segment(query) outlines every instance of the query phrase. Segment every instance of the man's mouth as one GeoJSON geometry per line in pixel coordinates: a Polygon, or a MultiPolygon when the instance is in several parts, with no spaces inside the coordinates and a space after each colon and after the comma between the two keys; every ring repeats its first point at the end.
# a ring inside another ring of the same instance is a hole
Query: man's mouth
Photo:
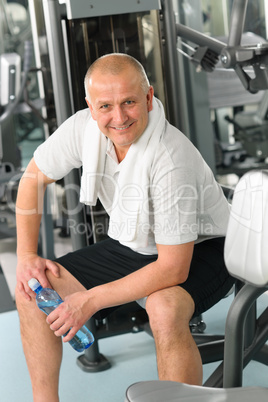
{"type": "Polygon", "coordinates": [[[110,127],[116,130],[122,131],[127,129],[131,126],[132,126],[133,123],[132,123],[128,125],[123,127],[116,127],[114,126],[110,127]]]}

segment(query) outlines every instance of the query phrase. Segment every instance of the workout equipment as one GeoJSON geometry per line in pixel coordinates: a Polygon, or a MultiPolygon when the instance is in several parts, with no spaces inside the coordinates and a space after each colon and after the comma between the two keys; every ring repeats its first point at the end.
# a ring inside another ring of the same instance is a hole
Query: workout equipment
{"type": "MultiPolygon", "coordinates": [[[[61,1],[43,0],[43,8],[47,39],[54,95],[57,122],[58,126],[76,111],[85,108],[83,80],[88,67],[95,59],[104,54],[114,52],[121,52],[130,54],[142,62],[157,92],[159,98],[165,103],[165,93],[164,89],[160,43],[158,32],[158,11],[160,4],[158,0],[149,0],[138,2],[117,0],[108,4],[104,1],[94,1],[89,3],[75,0],[61,1]],[[112,5],[112,15],[107,15],[112,5]]],[[[109,336],[130,332],[136,332],[142,330],[142,324],[147,318],[136,303],[122,307],[103,322],[97,322],[92,318],[87,325],[93,333],[96,340],[89,350],[78,358],[77,363],[86,372],[105,370],[110,367],[109,361],[99,353],[98,344],[98,339],[109,336]]],[[[80,170],[74,170],[64,179],[68,211],[78,211],[71,217],[77,224],[84,223],[89,230],[80,232],[74,227],[70,229],[73,251],[99,240],[99,235],[94,229],[100,223],[103,227],[102,236],[105,235],[105,215],[101,208],[93,209],[81,205],[79,201],[79,194],[69,189],[76,185],[79,189],[80,181],[80,170]]]]}
{"type": "Polygon", "coordinates": [[[268,307],[263,311],[259,318],[252,317],[252,308],[260,295],[268,290],[268,264],[266,247],[268,235],[268,170],[265,171],[251,171],[244,175],[237,184],[233,198],[230,219],[227,232],[225,248],[225,257],[226,265],[230,273],[244,283],[234,299],[228,313],[225,330],[225,340],[223,361],[210,378],[210,387],[203,387],[191,386],[174,382],[160,381],[143,382],[134,384],[127,389],[125,402],[155,402],[170,401],[177,402],[187,400],[187,402],[198,401],[230,401],[240,402],[256,400],[266,402],[268,395],[268,388],[234,388],[242,386],[243,368],[252,360],[256,360],[268,366],[268,346],[265,344],[268,338],[268,307]],[[225,389],[210,388],[211,386],[224,388],[225,389]],[[248,324],[254,320],[254,326],[248,324]]]}
{"type": "MultiPolygon", "coordinates": [[[[16,1],[0,0],[0,7],[0,200],[1,204],[0,219],[0,239],[14,238],[14,243],[16,238],[15,205],[18,183],[23,173],[23,169],[31,157],[30,151],[25,155],[25,146],[21,144],[24,140],[40,142],[44,140],[43,129],[35,117],[38,116],[43,124],[47,120],[43,119],[44,107],[44,101],[37,83],[39,74],[38,69],[32,67],[34,54],[28,10],[28,0],[20,0],[16,1]],[[38,134],[34,133],[35,129],[38,134]]],[[[1,255],[0,280],[0,298],[1,312],[16,308],[13,298],[14,283],[12,274],[16,267],[16,257],[15,250],[7,253],[4,249],[1,255]],[[5,276],[12,279],[6,283],[5,276]],[[10,258],[9,264],[4,263],[10,258]]],[[[39,253],[48,258],[54,258],[53,227],[52,217],[49,211],[48,192],[45,199],[44,215],[41,226],[39,242],[39,253]]]]}
{"type": "Polygon", "coordinates": [[[176,24],[176,32],[178,36],[181,36],[199,45],[190,59],[202,69],[209,72],[213,71],[219,57],[224,68],[228,69],[233,68],[245,89],[252,93],[258,92],[259,90],[268,89],[268,43],[263,41],[258,43],[245,46],[241,45],[241,40],[243,32],[248,0],[234,0],[232,10],[229,35],[227,44],[216,39],[203,34],[180,24],[176,24]],[[252,66],[255,76],[251,76],[244,68],[248,66],[252,66]]]}
{"type": "Polygon", "coordinates": [[[224,106],[242,106],[248,103],[259,104],[258,110],[254,112],[238,111],[233,118],[225,118],[234,125],[234,145],[222,140],[216,133],[215,147],[216,151],[216,162],[218,174],[235,173],[240,176],[252,168],[261,169],[266,167],[266,158],[268,154],[267,120],[268,110],[268,95],[262,92],[268,88],[268,41],[251,33],[243,33],[245,17],[249,0],[233,0],[229,35],[226,41],[209,37],[182,24],[176,24],[176,35],[197,44],[197,49],[192,48],[192,54],[184,54],[195,64],[197,71],[208,71],[208,83],[211,108],[218,108],[224,106]],[[240,89],[236,88],[240,82],[240,89]]]}
{"type": "Polygon", "coordinates": [[[200,387],[201,386],[191,386],[186,384],[164,381],[149,381],[147,382],[134,384],[128,388],[125,402],[207,402],[251,402],[255,400],[259,402],[267,402],[268,390],[264,388],[251,387],[241,388],[220,389],[200,387]]]}

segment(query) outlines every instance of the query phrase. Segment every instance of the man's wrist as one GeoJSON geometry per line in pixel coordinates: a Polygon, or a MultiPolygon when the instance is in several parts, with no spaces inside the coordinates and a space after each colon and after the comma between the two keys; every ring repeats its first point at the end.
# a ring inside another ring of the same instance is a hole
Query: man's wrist
{"type": "Polygon", "coordinates": [[[18,259],[22,259],[30,257],[34,257],[38,256],[37,252],[35,251],[27,251],[29,250],[25,251],[26,250],[22,251],[18,251],[18,249],[16,253],[18,259]]]}
{"type": "Polygon", "coordinates": [[[98,311],[105,307],[106,306],[103,306],[101,302],[100,291],[101,286],[97,286],[93,288],[88,290],[87,291],[87,301],[86,303],[88,307],[89,311],[94,311],[94,314],[98,311]]]}

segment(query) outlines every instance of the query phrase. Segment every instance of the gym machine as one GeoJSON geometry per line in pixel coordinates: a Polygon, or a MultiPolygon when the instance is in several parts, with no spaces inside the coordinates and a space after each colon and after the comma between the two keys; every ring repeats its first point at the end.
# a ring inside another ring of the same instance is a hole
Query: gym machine
{"type": "Polygon", "coordinates": [[[247,103],[259,103],[257,112],[238,111],[233,118],[226,116],[226,121],[234,125],[234,144],[221,142],[220,137],[217,143],[219,160],[217,174],[236,173],[239,177],[249,170],[267,168],[268,146],[268,95],[267,91],[268,87],[268,42],[263,38],[253,34],[243,32],[246,13],[248,5],[248,0],[234,0],[232,10],[229,36],[225,41],[209,37],[180,23],[176,25],[176,32],[177,36],[195,45],[190,54],[183,53],[196,67],[197,71],[207,71],[209,93],[213,99],[211,107],[231,106],[233,100],[233,106],[241,106],[247,103]],[[239,104],[238,95],[235,91],[239,82],[240,84],[239,94],[241,103],[239,104]]]}
{"type": "MultiPolygon", "coordinates": [[[[166,107],[161,46],[159,34],[159,17],[158,12],[160,5],[159,0],[140,1],[134,2],[130,0],[105,2],[101,1],[62,1],[43,0],[43,8],[54,95],[57,122],[58,126],[76,111],[85,108],[83,83],[85,74],[89,65],[101,55],[113,52],[123,52],[132,55],[142,62],[145,67],[158,96],[166,107]]],[[[78,357],[77,362],[82,369],[88,372],[105,370],[110,367],[109,361],[99,352],[98,339],[109,336],[132,331],[136,332],[142,329],[142,323],[147,320],[137,303],[122,307],[103,322],[97,322],[93,317],[87,324],[97,340],[84,354],[78,357]]],[[[87,223],[88,232],[84,231],[79,233],[75,228],[70,228],[70,232],[73,250],[77,249],[99,240],[105,235],[105,230],[99,235],[93,228],[101,224],[105,227],[105,214],[98,205],[95,209],[82,206],[78,208],[80,195],[70,189],[73,184],[80,186],[80,170],[73,170],[64,180],[68,210],[77,211],[71,218],[78,223],[87,223]]]]}
{"type": "MultiPolygon", "coordinates": [[[[44,141],[43,132],[43,127],[39,129],[39,122],[44,123],[48,122],[44,113],[44,98],[41,89],[37,86],[36,73],[39,74],[39,70],[33,66],[34,55],[31,34],[31,26],[27,6],[27,1],[18,2],[5,0],[0,0],[0,201],[1,205],[0,214],[0,239],[16,238],[15,205],[16,195],[19,181],[23,173],[22,158],[20,147],[22,141],[27,140],[34,128],[38,127],[38,139],[36,135],[34,141],[44,141]]],[[[47,191],[44,206],[44,215],[41,226],[39,242],[39,252],[46,258],[54,258],[53,225],[50,207],[49,196],[47,191]]],[[[14,309],[15,305],[12,295],[13,289],[9,289],[5,276],[5,270],[0,265],[0,299],[1,311],[8,311],[14,309]]],[[[16,266],[15,251],[13,263],[8,266],[9,274],[16,266]]],[[[4,261],[6,256],[1,255],[4,261]]]]}
{"type": "MultiPolygon", "coordinates": [[[[256,93],[262,90],[266,90],[261,102],[261,106],[256,114],[238,114],[232,122],[238,127],[238,131],[249,154],[258,157],[267,157],[267,138],[264,134],[267,127],[268,97],[267,93],[268,85],[268,42],[263,40],[254,44],[246,45],[241,44],[245,18],[248,2],[247,0],[234,0],[231,17],[230,30],[227,44],[177,23],[176,34],[198,45],[190,59],[198,68],[212,75],[219,58],[225,69],[233,68],[244,88],[251,93],[256,93]],[[251,71],[246,68],[250,67],[251,71]],[[255,136],[251,132],[255,132],[255,136]]],[[[244,322],[240,329],[244,335],[243,359],[239,356],[232,368],[228,367],[228,371],[224,373],[231,380],[242,373],[242,366],[245,367],[251,359],[268,365],[268,354],[267,345],[262,346],[267,338],[267,332],[262,322],[267,315],[267,308],[262,314],[258,320],[257,316],[256,301],[247,296],[244,301],[244,305],[237,308],[237,312],[248,307],[247,315],[244,322]],[[262,348],[262,353],[255,353],[262,348]],[[240,364],[239,370],[237,371],[238,364],[240,364]]],[[[224,353],[224,337],[211,336],[211,340],[206,334],[200,334],[196,338],[203,362],[222,361],[224,353]],[[207,338],[208,342],[204,343],[207,338]]],[[[223,374],[224,367],[222,362],[203,385],[210,387],[223,387],[223,374]]],[[[244,166],[238,166],[236,172],[241,175],[250,170],[267,168],[267,162],[261,159],[253,164],[244,166]]],[[[239,280],[236,286],[236,295],[244,285],[239,280]]],[[[241,386],[241,377],[239,381],[241,386]]]]}
{"type": "MultiPolygon", "coordinates": [[[[57,123],[59,125],[75,112],[86,107],[84,99],[84,77],[89,65],[100,56],[107,53],[118,52],[128,53],[138,59],[144,66],[151,83],[154,87],[156,96],[161,99],[169,120],[176,126],[181,129],[185,126],[183,110],[179,105],[178,99],[184,96],[178,73],[178,63],[176,46],[175,23],[173,10],[171,1],[161,2],[157,0],[143,1],[111,1],[107,7],[107,2],[101,1],[91,1],[86,3],[82,1],[67,1],[43,0],[43,10],[54,95],[57,123]]],[[[101,227],[105,228],[107,218],[100,205],[93,208],[82,206],[79,202],[79,194],[69,189],[80,184],[80,170],[73,170],[64,180],[66,192],[67,206],[69,210],[78,212],[72,215],[72,220],[78,223],[85,223],[88,230],[80,232],[70,227],[72,246],[74,250],[100,240],[106,233],[106,229],[101,232],[94,229],[101,227]]],[[[112,335],[143,330],[148,318],[145,312],[135,302],[119,309],[102,322],[91,319],[88,324],[95,336],[96,340],[112,335]]],[[[78,358],[78,365],[85,371],[99,371],[108,368],[111,364],[99,353],[97,340],[93,346],[78,358]]],[[[207,124],[209,133],[211,127],[208,114],[207,124]]]]}

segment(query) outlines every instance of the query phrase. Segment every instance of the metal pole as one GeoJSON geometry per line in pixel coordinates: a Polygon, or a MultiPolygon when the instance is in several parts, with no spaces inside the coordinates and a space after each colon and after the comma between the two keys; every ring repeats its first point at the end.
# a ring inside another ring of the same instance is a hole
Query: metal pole
{"type": "Polygon", "coordinates": [[[61,24],[60,6],[57,0],[43,0],[43,7],[49,54],[52,79],[53,85],[55,106],[58,125],[62,124],[67,118],[71,116],[73,112],[71,108],[70,95],[68,84],[68,79],[65,59],[63,38],[61,24]]]}
{"type": "Polygon", "coordinates": [[[172,2],[172,0],[162,1],[162,7],[164,19],[164,30],[165,40],[164,44],[165,56],[165,80],[167,88],[167,99],[169,115],[169,122],[179,129],[184,131],[182,126],[183,118],[181,110],[178,106],[181,92],[180,88],[179,75],[179,69],[177,51],[177,37],[176,30],[175,17],[172,2]]]}
{"type": "Polygon", "coordinates": [[[42,217],[41,226],[40,231],[41,229],[41,235],[42,255],[43,257],[49,259],[53,260],[55,258],[54,249],[53,219],[52,218],[50,203],[49,202],[51,198],[49,188],[47,188],[44,197],[43,215],[42,217]]]}
{"type": "Polygon", "coordinates": [[[248,0],[234,0],[232,9],[230,27],[228,42],[228,46],[239,46],[241,43],[242,34],[243,32],[246,13],[247,8],[248,0]]]}
{"type": "Polygon", "coordinates": [[[266,290],[263,288],[257,288],[249,284],[244,285],[235,298],[229,310],[226,322],[225,335],[224,360],[223,381],[223,387],[226,388],[242,386],[243,362],[245,331],[245,325],[249,310],[258,297],[266,290]]]}
{"type": "Polygon", "coordinates": [[[182,24],[176,24],[176,32],[177,36],[182,37],[200,46],[206,46],[213,51],[218,54],[221,54],[222,49],[226,47],[225,43],[213,38],[209,37],[206,35],[200,32],[186,26],[182,24]]]}
{"type": "MultiPolygon", "coordinates": [[[[69,90],[67,68],[65,57],[63,36],[61,26],[61,20],[60,7],[57,0],[43,0],[43,5],[49,55],[56,113],[57,121],[58,125],[62,124],[65,120],[73,114],[71,103],[71,95],[69,90]]],[[[64,179],[66,194],[67,206],[69,211],[72,212],[72,218],[78,223],[84,222],[84,217],[83,208],[79,202],[79,195],[77,190],[80,186],[79,170],[73,169],[64,179]]],[[[79,249],[87,245],[87,237],[86,233],[79,233],[73,226],[70,230],[73,250],[79,249]]]]}

